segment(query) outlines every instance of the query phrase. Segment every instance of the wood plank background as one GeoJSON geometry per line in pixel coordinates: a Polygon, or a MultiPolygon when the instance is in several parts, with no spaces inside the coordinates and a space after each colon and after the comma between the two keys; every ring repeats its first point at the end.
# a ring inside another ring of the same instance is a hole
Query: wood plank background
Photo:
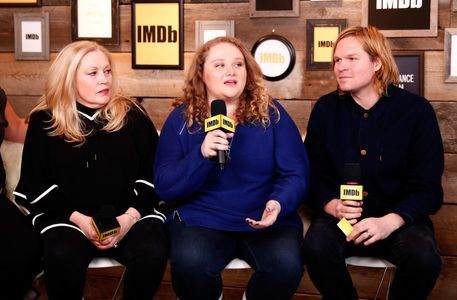
{"type": "MultiPolygon", "coordinates": [[[[271,95],[278,98],[292,116],[304,138],[306,131],[306,126],[312,106],[319,97],[335,88],[334,77],[331,71],[306,71],[306,19],[346,19],[348,26],[361,24],[362,0],[318,1],[300,1],[300,18],[249,18],[249,0],[193,0],[184,1],[184,70],[132,70],[131,65],[131,11],[130,0],[120,0],[120,45],[108,48],[112,51],[121,87],[126,94],[144,98],[143,102],[159,131],[168,113],[171,101],[181,93],[184,75],[193,57],[195,49],[195,20],[235,20],[235,36],[244,41],[249,49],[260,37],[273,31],[287,38],[294,46],[296,53],[296,64],[291,74],[279,82],[266,82],[271,95]]],[[[71,0],[42,0],[42,7],[0,7],[0,86],[4,88],[14,109],[22,116],[26,116],[42,93],[47,70],[59,50],[71,41],[71,0]],[[15,12],[50,12],[51,61],[16,61],[14,57],[14,24],[13,17],[15,12]]],[[[389,38],[393,50],[424,50],[424,95],[432,104],[437,114],[445,147],[445,172],[443,178],[443,186],[445,193],[445,204],[433,219],[439,244],[443,255],[444,269],[430,299],[457,299],[457,195],[457,107],[457,84],[444,83],[444,28],[457,27],[457,15],[452,10],[450,0],[439,0],[438,27],[438,36],[423,38],[389,38]]],[[[248,271],[225,271],[226,299],[239,299],[249,275],[248,271]]],[[[372,270],[354,270],[353,274],[362,298],[372,298],[377,273],[372,270]]],[[[296,299],[316,299],[318,294],[306,274],[297,293],[296,299]]],[[[167,273],[157,299],[173,299],[173,294],[167,273]]],[[[98,296],[90,297],[85,299],[98,299],[98,296]]],[[[95,281],[103,280],[95,275],[95,281]]]]}

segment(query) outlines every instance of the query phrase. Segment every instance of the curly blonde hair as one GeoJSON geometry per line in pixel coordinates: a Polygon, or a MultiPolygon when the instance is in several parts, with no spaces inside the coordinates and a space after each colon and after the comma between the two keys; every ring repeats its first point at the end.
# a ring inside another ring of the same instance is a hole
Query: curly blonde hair
{"type": "Polygon", "coordinates": [[[264,83],[263,75],[259,66],[252,55],[238,38],[230,37],[218,37],[207,42],[197,49],[192,63],[186,76],[183,91],[183,96],[175,100],[171,106],[175,107],[182,104],[186,106],[184,113],[187,123],[187,127],[190,128],[196,123],[203,126],[204,119],[210,117],[210,112],[207,93],[203,79],[204,65],[207,58],[209,50],[214,46],[223,43],[228,43],[233,45],[240,50],[245,60],[246,71],[247,75],[245,88],[240,97],[239,105],[236,112],[236,118],[238,122],[242,124],[245,122],[258,123],[265,127],[270,124],[269,109],[273,109],[279,122],[279,112],[268,93],[264,83]]]}
{"type": "MultiPolygon", "coordinates": [[[[363,27],[361,26],[355,26],[346,29],[342,32],[340,34],[335,42],[333,52],[334,52],[339,42],[346,37],[353,36],[360,42],[364,50],[371,58],[373,60],[377,58],[381,61],[381,68],[376,72],[376,76],[374,83],[379,94],[387,95],[387,89],[390,84],[397,85],[399,84],[399,72],[390,48],[388,40],[384,36],[376,27],[372,26],[363,27]]],[[[338,88],[340,94],[344,93],[338,88]]]]}
{"type": "MultiPolygon", "coordinates": [[[[75,84],[76,73],[83,58],[90,52],[99,51],[103,53],[107,58],[113,70],[112,56],[107,49],[95,42],[87,41],[78,41],[69,44],[62,49],[52,64],[48,72],[45,87],[44,94],[40,97],[40,101],[30,114],[36,111],[45,110],[49,110],[52,116],[47,129],[51,129],[49,133],[50,136],[61,136],[68,142],[74,142],[78,145],[84,144],[86,137],[92,132],[85,132],[81,121],[78,114],[76,103],[76,96],[77,92],[75,84]]],[[[139,107],[139,104],[133,100],[118,94],[116,81],[114,79],[114,73],[112,70],[113,76],[113,81],[111,89],[111,98],[107,104],[99,109],[99,113],[96,118],[104,121],[104,126],[102,130],[113,132],[119,130],[125,125],[127,112],[134,106],[139,107]]]]}

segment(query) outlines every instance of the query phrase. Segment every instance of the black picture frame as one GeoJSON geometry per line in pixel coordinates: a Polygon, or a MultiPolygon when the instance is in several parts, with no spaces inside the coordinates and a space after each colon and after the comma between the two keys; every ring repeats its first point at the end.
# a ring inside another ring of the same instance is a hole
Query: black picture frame
{"type": "Polygon", "coordinates": [[[299,17],[300,13],[300,0],[249,0],[249,15],[251,18],[266,17],[299,17]]]}
{"type": "Polygon", "coordinates": [[[292,71],[294,67],[296,59],[295,49],[291,43],[283,36],[276,34],[268,34],[258,39],[253,46],[251,52],[262,70],[263,76],[266,80],[273,81],[278,81],[288,76],[292,71]]]}
{"type": "Polygon", "coordinates": [[[390,2],[380,2],[381,6],[377,7],[377,1],[367,0],[362,0],[362,26],[367,26],[369,25],[377,27],[386,37],[436,37],[438,34],[438,4],[439,0],[423,0],[420,7],[411,7],[414,3],[408,1],[410,7],[402,8],[397,7],[399,2],[394,1],[390,2]],[[396,8],[387,5],[394,5],[394,2],[397,6],[396,8]]]}
{"type": "Polygon", "coordinates": [[[119,0],[71,0],[71,13],[72,41],[85,40],[95,41],[104,45],[119,45],[119,24],[120,20],[119,13],[119,0]],[[107,14],[105,9],[101,9],[100,5],[106,7],[111,6],[111,14],[107,14]],[[103,33],[97,32],[94,28],[105,30],[103,33]],[[96,11],[99,15],[95,15],[96,11]]]}
{"type": "Polygon", "coordinates": [[[339,33],[346,28],[347,24],[347,19],[308,19],[307,24],[306,35],[307,45],[306,66],[308,70],[331,70],[332,64],[333,59],[331,53],[332,53],[333,45],[339,33]],[[316,30],[320,29],[332,30],[333,40],[328,40],[328,39],[321,41],[318,38],[316,47],[315,43],[316,35],[317,35],[316,30]],[[326,51],[326,55],[319,55],[318,51],[326,51]],[[320,43],[324,46],[319,47],[320,43]],[[322,56],[325,56],[325,59],[322,59],[322,56]]]}
{"type": "Polygon", "coordinates": [[[183,0],[132,0],[131,4],[132,43],[132,69],[184,69],[184,21],[183,0]]]}
{"type": "Polygon", "coordinates": [[[400,87],[413,93],[422,96],[424,95],[424,51],[394,51],[393,54],[396,63],[399,70],[400,76],[400,82],[399,87],[400,87]]]}

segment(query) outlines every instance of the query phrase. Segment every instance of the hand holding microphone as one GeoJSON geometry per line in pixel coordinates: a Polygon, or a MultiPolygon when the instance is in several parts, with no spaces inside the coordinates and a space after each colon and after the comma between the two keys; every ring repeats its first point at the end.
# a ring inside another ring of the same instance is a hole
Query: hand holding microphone
{"type": "Polygon", "coordinates": [[[346,237],[351,233],[353,229],[352,225],[356,223],[362,212],[363,187],[360,183],[361,172],[359,163],[346,163],[344,167],[344,183],[340,187],[340,200],[339,200],[336,208],[338,217],[342,217],[338,224],[339,228],[345,233],[346,237]]]}
{"type": "Polygon", "coordinates": [[[235,121],[226,116],[227,112],[225,101],[218,99],[211,101],[211,113],[212,117],[205,119],[205,131],[207,134],[201,147],[202,155],[206,158],[216,157],[221,170],[223,169],[227,161],[227,151],[229,147],[228,139],[232,137],[235,130],[235,121]]]}
{"type": "Polygon", "coordinates": [[[92,223],[100,241],[104,240],[119,234],[120,229],[120,225],[117,219],[114,207],[110,205],[104,205],[100,210],[100,212],[92,216],[92,223]]]}
{"type": "Polygon", "coordinates": [[[356,218],[360,217],[362,212],[363,189],[363,185],[360,184],[361,172],[359,163],[346,163],[344,167],[344,183],[340,187],[340,195],[341,203],[344,207],[342,210],[345,215],[344,217],[348,219],[351,224],[355,224],[357,222],[356,218]]]}

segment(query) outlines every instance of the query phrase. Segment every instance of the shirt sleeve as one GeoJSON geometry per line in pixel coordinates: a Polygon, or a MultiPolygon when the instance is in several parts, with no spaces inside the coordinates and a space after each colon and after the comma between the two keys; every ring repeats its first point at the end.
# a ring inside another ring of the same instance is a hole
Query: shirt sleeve
{"type": "Polygon", "coordinates": [[[157,208],[160,200],[155,190],[153,182],[153,171],[154,160],[158,139],[158,133],[151,119],[145,113],[135,109],[129,114],[129,122],[133,122],[133,132],[135,147],[139,160],[138,174],[136,174],[134,189],[134,195],[131,201],[130,205],[139,211],[142,217],[152,214],[154,212],[154,208],[157,208]]]}
{"type": "Polygon", "coordinates": [[[404,196],[393,208],[392,212],[399,214],[404,218],[405,222],[410,223],[428,217],[428,215],[436,213],[443,203],[443,192],[441,184],[441,179],[444,168],[444,150],[438,123],[433,108],[427,100],[423,100],[421,105],[415,106],[416,123],[410,139],[412,143],[410,149],[407,176],[404,186],[404,196]]]}
{"type": "Polygon", "coordinates": [[[154,170],[154,182],[158,193],[162,200],[169,202],[173,202],[177,200],[182,200],[200,189],[205,182],[212,167],[213,163],[203,157],[200,150],[202,142],[193,143],[190,138],[198,138],[198,133],[189,134],[187,125],[182,115],[182,107],[178,107],[168,117],[162,129],[158,145],[154,170]]]}
{"type": "Polygon", "coordinates": [[[316,209],[322,209],[324,205],[333,199],[339,198],[338,191],[338,183],[335,175],[335,171],[331,164],[331,160],[328,156],[325,150],[325,141],[327,126],[328,123],[325,116],[332,116],[332,108],[327,105],[325,106],[322,101],[318,101],[315,105],[311,113],[307,128],[307,132],[305,140],[305,146],[309,157],[311,174],[310,181],[310,191],[307,198],[306,203],[310,206],[316,209]]]}
{"type": "Polygon", "coordinates": [[[298,208],[304,200],[309,184],[309,164],[307,155],[298,129],[293,121],[284,108],[275,100],[275,104],[279,110],[280,116],[279,121],[275,123],[275,116],[271,120],[274,132],[274,151],[276,179],[274,184],[273,191],[269,198],[279,201],[281,205],[281,215],[287,216],[298,208]]]}
{"type": "Polygon", "coordinates": [[[45,128],[49,126],[50,116],[44,111],[40,111],[31,115],[25,140],[22,157],[21,171],[21,175],[16,189],[13,193],[17,202],[23,205],[33,214],[44,213],[50,215],[54,215],[68,219],[74,210],[63,198],[63,194],[59,192],[59,183],[53,172],[53,162],[50,158],[51,154],[48,146],[51,139],[45,128]]]}

